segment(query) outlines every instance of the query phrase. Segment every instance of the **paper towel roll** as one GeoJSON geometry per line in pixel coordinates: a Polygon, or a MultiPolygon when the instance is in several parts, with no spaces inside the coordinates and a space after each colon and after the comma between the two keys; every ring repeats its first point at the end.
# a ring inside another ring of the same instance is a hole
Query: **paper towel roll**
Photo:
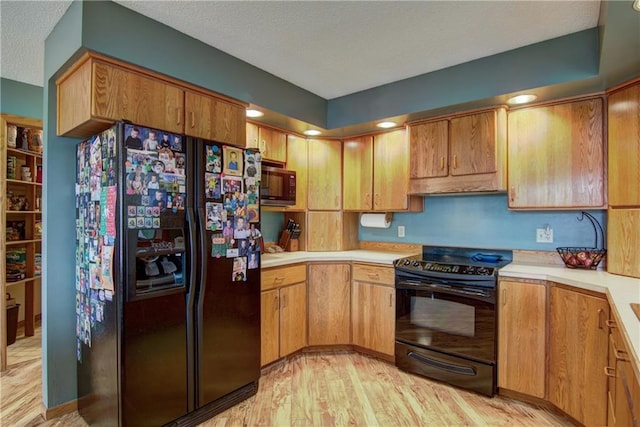
{"type": "Polygon", "coordinates": [[[363,213],[360,218],[360,222],[361,226],[365,227],[378,228],[389,228],[391,224],[391,214],[387,213],[363,213]]]}

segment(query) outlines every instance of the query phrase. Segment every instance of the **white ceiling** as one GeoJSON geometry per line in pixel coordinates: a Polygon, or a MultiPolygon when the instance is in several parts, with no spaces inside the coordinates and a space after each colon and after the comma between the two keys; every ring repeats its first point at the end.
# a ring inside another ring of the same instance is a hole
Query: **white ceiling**
{"type": "MultiPolygon", "coordinates": [[[[416,1],[410,2],[388,1],[119,1],[119,4],[152,18],[325,98],[330,99],[399,80],[597,26],[600,1],[557,0],[553,1],[416,1]]],[[[43,58],[44,40],[72,1],[14,1],[0,0],[1,29],[0,34],[0,76],[35,85],[43,86],[43,58]]]]}

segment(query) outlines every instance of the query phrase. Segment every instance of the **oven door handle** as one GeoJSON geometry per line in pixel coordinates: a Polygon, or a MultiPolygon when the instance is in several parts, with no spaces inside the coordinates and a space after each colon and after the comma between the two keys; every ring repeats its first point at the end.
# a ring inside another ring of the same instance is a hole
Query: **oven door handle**
{"type": "Polygon", "coordinates": [[[418,289],[428,291],[438,291],[450,294],[464,296],[471,296],[485,298],[490,298],[490,296],[486,291],[467,288],[461,289],[443,284],[409,281],[405,281],[399,282],[396,288],[403,289],[418,289]]]}
{"type": "Polygon", "coordinates": [[[477,375],[477,371],[473,367],[460,365],[447,362],[430,358],[418,353],[411,351],[407,352],[407,356],[412,358],[420,362],[442,370],[461,375],[473,376],[477,375]]]}

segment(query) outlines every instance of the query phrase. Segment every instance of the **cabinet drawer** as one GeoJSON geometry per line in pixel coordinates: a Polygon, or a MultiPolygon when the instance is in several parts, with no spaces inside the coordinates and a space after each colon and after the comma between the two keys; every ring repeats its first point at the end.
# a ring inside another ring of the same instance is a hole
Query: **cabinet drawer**
{"type": "Polygon", "coordinates": [[[291,266],[267,269],[262,271],[261,276],[261,290],[267,290],[306,281],[306,267],[303,263],[299,265],[291,266]]]}
{"type": "Polygon", "coordinates": [[[394,268],[392,267],[375,266],[371,265],[353,263],[353,280],[374,283],[389,285],[394,286],[394,268]]]}

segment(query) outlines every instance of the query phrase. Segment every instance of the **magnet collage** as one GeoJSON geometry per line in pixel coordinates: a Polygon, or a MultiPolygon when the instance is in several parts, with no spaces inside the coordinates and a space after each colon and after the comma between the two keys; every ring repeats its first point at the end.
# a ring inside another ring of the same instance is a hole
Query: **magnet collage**
{"type": "Polygon", "coordinates": [[[92,333],[104,320],[105,304],[113,300],[114,284],[112,273],[116,231],[116,202],[117,198],[116,161],[116,130],[113,128],[77,145],[77,168],[75,201],[76,207],[76,322],[77,358],[81,362],[82,354],[82,344],[90,347],[92,333]]]}
{"type": "Polygon", "coordinates": [[[217,258],[233,258],[232,281],[247,281],[247,270],[259,268],[260,253],[262,242],[262,235],[259,229],[259,190],[261,171],[261,158],[260,153],[227,146],[214,145],[205,145],[205,159],[204,190],[206,214],[206,229],[211,232],[211,256],[217,258]]]}
{"type": "Polygon", "coordinates": [[[124,124],[126,139],[125,187],[127,210],[127,229],[157,229],[162,227],[162,218],[171,213],[175,213],[185,209],[186,195],[186,159],[180,135],[124,124]]]}

